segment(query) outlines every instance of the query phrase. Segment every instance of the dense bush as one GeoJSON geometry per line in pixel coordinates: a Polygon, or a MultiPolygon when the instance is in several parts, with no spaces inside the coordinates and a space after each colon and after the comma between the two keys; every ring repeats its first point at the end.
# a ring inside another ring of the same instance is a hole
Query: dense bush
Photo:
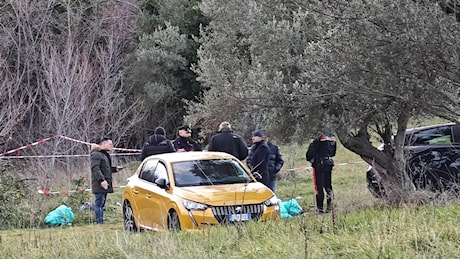
{"type": "Polygon", "coordinates": [[[16,172],[14,170],[9,163],[0,160],[0,229],[21,228],[29,224],[29,215],[30,211],[26,209],[28,204],[25,202],[31,191],[30,185],[32,180],[23,178],[16,172]]]}
{"type": "Polygon", "coordinates": [[[74,224],[85,223],[87,224],[91,219],[92,210],[81,211],[80,208],[83,204],[91,201],[90,193],[84,191],[85,183],[83,178],[73,179],[74,189],[81,192],[75,192],[64,195],[40,195],[32,188],[36,180],[23,178],[8,162],[0,161],[0,230],[23,228],[40,227],[46,226],[44,219],[48,213],[56,208],[60,205],[65,205],[71,207],[75,215],[74,224]]]}
{"type": "Polygon", "coordinates": [[[71,193],[65,196],[59,196],[57,200],[58,200],[56,207],[62,204],[72,208],[72,210],[75,215],[74,224],[86,223],[87,224],[89,223],[92,215],[92,201],[91,193],[85,191],[86,184],[84,178],[81,177],[79,178],[73,180],[74,187],[72,188],[78,192],[71,193]],[[81,211],[81,207],[87,203],[87,207],[82,210],[81,211]],[[89,208],[88,205],[91,205],[89,208]]]}

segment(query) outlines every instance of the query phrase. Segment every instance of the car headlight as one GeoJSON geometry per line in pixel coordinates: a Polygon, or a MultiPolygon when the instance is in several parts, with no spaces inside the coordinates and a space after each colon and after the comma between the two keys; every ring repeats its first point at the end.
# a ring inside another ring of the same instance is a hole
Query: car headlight
{"type": "Polygon", "coordinates": [[[276,196],[276,195],[272,197],[264,202],[264,205],[268,207],[269,206],[279,205],[278,204],[278,200],[276,196]]]}
{"type": "Polygon", "coordinates": [[[188,210],[205,210],[209,207],[207,205],[200,203],[184,199],[183,198],[184,207],[188,210]]]}

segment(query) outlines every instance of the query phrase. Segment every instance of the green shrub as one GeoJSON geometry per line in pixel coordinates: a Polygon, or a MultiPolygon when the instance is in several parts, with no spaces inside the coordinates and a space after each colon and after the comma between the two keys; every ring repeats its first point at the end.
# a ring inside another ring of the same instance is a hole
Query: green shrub
{"type": "Polygon", "coordinates": [[[16,172],[14,170],[8,162],[0,161],[0,229],[22,228],[28,226],[30,222],[30,212],[27,206],[27,199],[32,190],[30,186],[33,180],[28,179],[24,179],[16,172]]]}

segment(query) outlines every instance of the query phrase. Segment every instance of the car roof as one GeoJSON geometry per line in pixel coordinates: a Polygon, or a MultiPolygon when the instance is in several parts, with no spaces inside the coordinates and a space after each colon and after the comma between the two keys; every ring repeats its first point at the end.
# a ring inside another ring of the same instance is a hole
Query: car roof
{"type": "Polygon", "coordinates": [[[449,122],[451,123],[438,124],[426,126],[417,127],[413,128],[406,129],[406,134],[410,134],[414,132],[419,132],[417,131],[433,128],[443,126],[451,126],[457,124],[453,122],[449,122]]]}
{"type": "Polygon", "coordinates": [[[223,159],[236,159],[235,157],[227,153],[221,152],[198,151],[195,151],[191,152],[177,152],[160,154],[149,156],[144,160],[158,159],[170,162],[190,161],[193,160],[200,160],[223,159]]]}

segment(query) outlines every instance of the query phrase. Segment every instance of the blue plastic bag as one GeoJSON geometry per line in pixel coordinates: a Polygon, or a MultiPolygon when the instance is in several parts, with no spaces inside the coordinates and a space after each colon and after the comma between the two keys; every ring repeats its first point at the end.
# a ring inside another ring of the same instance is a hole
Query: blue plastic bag
{"type": "Polygon", "coordinates": [[[49,225],[69,225],[73,222],[74,218],[74,213],[73,213],[71,208],[64,205],[61,205],[54,210],[48,213],[48,214],[45,218],[45,223],[49,225]]]}
{"type": "Polygon", "coordinates": [[[283,203],[283,204],[287,211],[291,216],[293,216],[301,214],[302,210],[302,208],[298,203],[296,199],[292,198],[292,199],[288,201],[283,203]]]}
{"type": "Polygon", "coordinates": [[[285,218],[290,218],[296,215],[297,215],[301,214],[302,210],[302,207],[298,204],[297,200],[293,198],[294,199],[288,200],[290,201],[282,202],[280,199],[279,201],[281,217],[282,219],[285,218]]]}
{"type": "Polygon", "coordinates": [[[292,216],[288,213],[287,209],[283,206],[283,202],[279,199],[278,200],[278,205],[280,205],[280,214],[282,219],[287,218],[292,218],[292,216]]]}

